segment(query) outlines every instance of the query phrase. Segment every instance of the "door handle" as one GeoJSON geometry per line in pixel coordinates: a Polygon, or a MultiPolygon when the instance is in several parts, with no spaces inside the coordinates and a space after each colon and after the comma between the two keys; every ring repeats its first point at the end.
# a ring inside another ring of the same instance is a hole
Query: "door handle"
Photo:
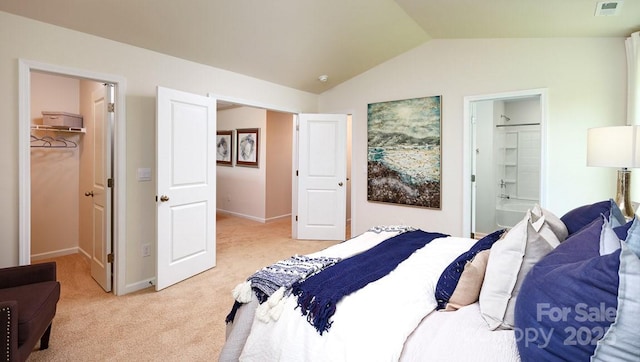
{"type": "Polygon", "coordinates": [[[343,182],[340,182],[339,181],[338,186],[342,187],[343,186],[343,182]]]}
{"type": "Polygon", "coordinates": [[[169,201],[169,197],[165,195],[163,195],[160,197],[160,201],[162,202],[166,202],[169,201]]]}
{"type": "Polygon", "coordinates": [[[93,191],[87,191],[89,192],[85,192],[84,195],[88,197],[88,196],[93,197],[94,195],[93,191]]]}

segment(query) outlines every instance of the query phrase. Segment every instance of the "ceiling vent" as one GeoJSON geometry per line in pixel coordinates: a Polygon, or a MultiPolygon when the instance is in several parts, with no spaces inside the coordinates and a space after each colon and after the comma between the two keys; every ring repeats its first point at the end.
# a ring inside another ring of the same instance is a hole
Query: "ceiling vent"
{"type": "Polygon", "coordinates": [[[595,12],[595,16],[615,16],[619,15],[622,6],[624,1],[618,0],[620,1],[606,1],[598,2],[596,8],[595,12]]]}

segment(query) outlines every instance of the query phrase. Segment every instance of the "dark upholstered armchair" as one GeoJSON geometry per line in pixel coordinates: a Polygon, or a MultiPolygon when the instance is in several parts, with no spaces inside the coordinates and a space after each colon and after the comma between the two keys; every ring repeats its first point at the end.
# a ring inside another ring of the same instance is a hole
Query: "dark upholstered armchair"
{"type": "Polygon", "coordinates": [[[56,278],[56,264],[52,262],[5,268],[0,269],[0,361],[25,361],[40,339],[40,350],[48,348],[52,320],[56,312],[56,308],[60,295],[60,285],[56,278]]]}

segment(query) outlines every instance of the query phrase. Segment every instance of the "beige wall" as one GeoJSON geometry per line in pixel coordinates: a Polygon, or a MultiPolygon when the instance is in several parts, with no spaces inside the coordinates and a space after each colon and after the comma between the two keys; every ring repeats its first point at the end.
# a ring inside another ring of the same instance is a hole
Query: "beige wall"
{"type": "Polygon", "coordinates": [[[163,86],[203,95],[210,93],[272,106],[276,109],[284,109],[305,112],[317,112],[317,95],[299,91],[239,74],[198,64],[146,50],[34,21],[0,11],[0,80],[0,96],[4,106],[0,108],[0,119],[3,129],[0,139],[0,165],[7,176],[0,179],[0,228],[3,240],[0,244],[0,267],[14,265],[18,263],[18,86],[18,69],[19,59],[23,59],[99,73],[111,74],[125,78],[127,82],[125,98],[126,104],[126,180],[126,227],[124,231],[126,248],[125,281],[127,292],[148,286],[148,280],[155,276],[155,258],[144,258],[140,256],[141,244],[155,241],[155,182],[137,182],[136,172],[139,167],[150,167],[155,181],[155,106],[156,86],[163,86]]]}
{"type": "Polygon", "coordinates": [[[217,130],[234,130],[233,149],[234,165],[237,158],[237,138],[235,130],[241,128],[260,128],[259,143],[259,168],[221,165],[217,167],[217,210],[261,222],[267,222],[274,219],[289,216],[291,212],[291,199],[292,189],[291,184],[293,121],[293,115],[289,114],[250,107],[241,107],[218,111],[217,116],[217,130]]]}
{"type": "Polygon", "coordinates": [[[377,224],[406,224],[460,236],[463,229],[463,150],[465,145],[463,112],[464,97],[540,88],[548,88],[549,114],[546,161],[547,165],[547,208],[560,215],[575,206],[612,197],[615,190],[615,170],[586,167],[586,132],[589,127],[624,124],[626,108],[626,66],[624,38],[595,38],[591,39],[511,39],[433,40],[370,70],[322,94],[320,98],[319,112],[351,113],[353,117],[352,206],[353,233],[357,233],[377,224]],[[367,131],[367,103],[442,94],[442,210],[431,210],[368,202],[366,193],[367,131]]]}
{"type": "MultiPolygon", "coordinates": [[[[259,168],[236,166],[217,166],[217,209],[224,212],[259,221],[265,221],[265,210],[266,200],[265,195],[266,173],[266,159],[265,155],[267,142],[267,110],[249,107],[240,107],[217,112],[217,130],[234,130],[244,128],[259,128],[259,137],[258,144],[260,152],[258,156],[259,168]]],[[[233,138],[233,159],[237,161],[237,137],[234,131],[233,138]]]]}
{"type": "Polygon", "coordinates": [[[31,148],[31,255],[33,260],[80,252],[89,257],[92,248],[91,239],[92,231],[91,222],[91,199],[84,196],[84,191],[92,190],[91,182],[93,155],[90,151],[93,146],[91,121],[92,107],[91,93],[103,85],[98,82],[36,72],[31,72],[31,112],[32,124],[42,124],[41,111],[57,111],[82,114],[86,133],[73,133],[46,131],[31,131],[37,136],[63,137],[76,143],[78,148],[67,149],[31,148]]]}
{"type": "Polygon", "coordinates": [[[268,111],[267,116],[266,169],[266,219],[268,220],[291,216],[292,200],[292,174],[293,118],[292,114],[268,111]]]}
{"type": "MultiPolygon", "coordinates": [[[[31,255],[33,259],[38,259],[77,252],[78,244],[78,193],[79,171],[79,148],[31,148],[31,255]]],[[[42,124],[42,111],[80,113],[80,82],[76,79],[34,72],[31,76],[31,114],[32,124],[42,124]]],[[[81,144],[82,138],[81,134],[32,130],[32,134],[37,137],[65,138],[81,144]]],[[[63,144],[53,142],[54,146],[63,144]]]]}

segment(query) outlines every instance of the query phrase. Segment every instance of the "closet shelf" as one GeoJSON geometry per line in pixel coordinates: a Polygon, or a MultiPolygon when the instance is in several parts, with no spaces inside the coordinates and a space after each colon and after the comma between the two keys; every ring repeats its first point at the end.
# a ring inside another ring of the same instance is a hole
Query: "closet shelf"
{"type": "Polygon", "coordinates": [[[50,131],[60,132],[81,133],[86,133],[86,128],[78,127],[65,127],[55,126],[57,127],[42,125],[33,125],[32,124],[31,129],[35,130],[50,131]]]}

